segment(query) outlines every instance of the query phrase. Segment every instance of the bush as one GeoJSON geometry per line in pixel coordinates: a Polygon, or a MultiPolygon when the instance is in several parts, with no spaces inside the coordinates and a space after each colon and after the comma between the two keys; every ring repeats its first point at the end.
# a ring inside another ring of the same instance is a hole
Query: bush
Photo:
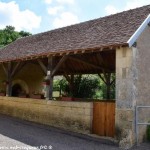
{"type": "Polygon", "coordinates": [[[68,83],[65,79],[62,79],[60,82],[60,86],[62,91],[68,95],[66,96],[72,96],[78,98],[93,98],[96,93],[96,92],[99,87],[99,81],[97,77],[96,76],[88,75],[77,75],[74,77],[73,90],[74,91],[71,91],[68,83]]]}
{"type": "MultiPolygon", "coordinates": [[[[78,98],[84,98],[101,99],[107,99],[107,87],[105,83],[100,79],[98,75],[75,75],[74,78],[73,87],[72,91],[68,82],[65,78],[56,80],[55,81],[53,85],[54,87],[52,88],[56,91],[60,91],[60,93],[66,95],[66,96],[70,96],[78,98]]],[[[110,99],[115,99],[115,82],[110,88],[110,99]]],[[[111,77],[113,79],[111,79],[112,81],[115,77],[114,73],[111,77]]]]}
{"type": "Polygon", "coordinates": [[[59,91],[60,89],[60,83],[59,85],[60,80],[54,80],[53,83],[53,91],[59,91]]]}
{"type": "Polygon", "coordinates": [[[83,76],[79,75],[80,76],[76,76],[74,82],[74,89],[73,96],[79,98],[94,98],[95,94],[96,96],[96,91],[100,88],[99,85],[99,80],[96,76],[88,75],[83,76]]]}

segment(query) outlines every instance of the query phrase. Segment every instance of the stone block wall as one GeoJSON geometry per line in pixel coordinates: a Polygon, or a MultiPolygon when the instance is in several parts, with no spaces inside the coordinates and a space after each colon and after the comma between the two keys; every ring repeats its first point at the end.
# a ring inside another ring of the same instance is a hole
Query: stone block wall
{"type": "Polygon", "coordinates": [[[122,48],[116,49],[116,126],[116,137],[120,142],[120,147],[125,148],[129,148],[133,145],[135,140],[134,135],[134,104],[133,97],[134,93],[133,88],[133,77],[132,73],[133,69],[133,53],[132,49],[126,47],[122,48]]]}
{"type": "MultiPolygon", "coordinates": [[[[143,106],[150,106],[150,28],[148,25],[147,27],[143,33],[140,36],[137,41],[137,44],[134,50],[135,61],[136,60],[134,67],[136,71],[136,76],[135,80],[134,80],[137,93],[135,98],[136,100],[136,105],[143,106]]],[[[138,112],[139,116],[139,122],[146,122],[150,121],[150,108],[140,108],[138,112]]],[[[139,132],[138,136],[139,140],[139,142],[142,142],[144,140],[146,140],[146,130],[147,126],[141,126],[141,124],[138,128],[139,132]]]]}
{"type": "Polygon", "coordinates": [[[93,103],[91,102],[72,102],[54,101],[38,100],[22,98],[6,97],[0,97],[0,113],[8,115],[19,118],[25,120],[36,122],[56,127],[60,127],[68,130],[87,134],[91,132],[92,121],[93,115],[93,103]]]}
{"type": "MultiPolygon", "coordinates": [[[[137,40],[135,45],[130,48],[118,48],[116,51],[116,125],[117,137],[119,137],[121,147],[128,148],[135,144],[136,135],[135,132],[135,107],[138,106],[150,106],[150,51],[150,28],[148,25],[147,27],[139,37],[137,40]]],[[[138,122],[146,122],[150,121],[150,109],[139,108],[138,115],[139,117],[138,122]]],[[[142,142],[147,139],[146,138],[146,128],[148,127],[144,126],[140,125],[139,127],[138,125],[138,143],[142,142]]]]}

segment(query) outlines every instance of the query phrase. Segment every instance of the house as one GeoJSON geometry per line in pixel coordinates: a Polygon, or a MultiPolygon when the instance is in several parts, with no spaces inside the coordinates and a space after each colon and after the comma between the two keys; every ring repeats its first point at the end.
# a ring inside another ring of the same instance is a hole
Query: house
{"type": "MultiPolygon", "coordinates": [[[[139,142],[143,141],[146,133],[146,126],[141,126],[136,128],[137,117],[135,116],[136,106],[150,106],[150,75],[149,65],[150,50],[150,5],[142,7],[97,19],[66,27],[42,33],[19,39],[4,48],[0,51],[0,81],[6,80],[6,86],[1,85],[1,89],[6,90],[7,97],[1,97],[0,103],[1,113],[17,116],[15,112],[15,108],[22,109],[26,109],[35,103],[40,105],[42,103],[41,109],[35,108],[38,113],[42,109],[43,105],[49,104],[51,109],[47,110],[53,113],[49,119],[53,116],[53,121],[57,119],[57,124],[62,123],[59,118],[54,115],[56,110],[61,105],[63,116],[67,115],[68,117],[62,121],[66,122],[75,129],[75,121],[78,122],[78,128],[82,123],[82,129],[88,130],[90,132],[91,128],[93,103],[65,103],[49,101],[36,102],[32,100],[25,99],[24,101],[14,99],[10,96],[17,94],[14,86],[17,84],[19,88],[24,90],[30,96],[33,91],[42,91],[41,82],[46,75],[50,82],[46,95],[47,100],[52,98],[52,89],[53,77],[57,75],[63,75],[69,80],[71,79],[71,75],[80,74],[91,74],[116,73],[116,93],[115,116],[115,124],[116,132],[115,136],[119,138],[121,147],[129,146],[130,147],[135,144],[137,137],[139,142]],[[63,109],[70,106],[80,107],[74,113],[87,109],[86,116],[79,114],[75,118],[69,122],[68,115],[74,110],[68,109],[63,109]],[[10,106],[12,110],[14,111],[9,111],[10,106]],[[5,109],[4,110],[4,106],[9,108],[5,109]]],[[[29,110],[30,114],[26,119],[43,123],[48,124],[48,118],[43,109],[42,116],[42,120],[38,121],[39,116],[33,113],[33,107],[29,110]]],[[[150,111],[145,108],[138,109],[139,121],[143,122],[147,122],[150,120],[149,115],[150,111]]]]}

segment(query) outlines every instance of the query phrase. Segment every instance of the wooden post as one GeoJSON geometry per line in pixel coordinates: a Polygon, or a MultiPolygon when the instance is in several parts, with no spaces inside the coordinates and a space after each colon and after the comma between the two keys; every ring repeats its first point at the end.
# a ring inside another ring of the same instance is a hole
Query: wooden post
{"type": "Polygon", "coordinates": [[[20,71],[21,67],[22,67],[26,64],[24,64],[20,62],[19,61],[13,69],[12,64],[12,62],[10,62],[7,64],[7,68],[6,65],[2,64],[2,67],[5,73],[6,77],[7,84],[6,85],[6,96],[11,96],[12,94],[12,79],[16,74],[17,73],[20,71]]]}
{"type": "Polygon", "coordinates": [[[47,75],[47,69],[43,62],[39,59],[37,60],[44,74],[47,75]]]}
{"type": "Polygon", "coordinates": [[[53,95],[53,76],[50,75],[50,81],[49,94],[49,99],[52,99],[53,95]]]}
{"type": "Polygon", "coordinates": [[[47,100],[52,99],[53,95],[53,78],[52,73],[53,69],[52,62],[53,61],[52,57],[48,57],[48,61],[47,74],[47,78],[49,79],[50,83],[49,88],[47,88],[46,100],[47,99],[49,99],[47,100]]]}
{"type": "Polygon", "coordinates": [[[6,92],[6,96],[11,96],[12,90],[12,84],[11,73],[12,65],[10,61],[8,64],[7,75],[7,79],[6,92]]]}
{"type": "Polygon", "coordinates": [[[74,95],[74,76],[75,75],[71,74],[71,78],[70,87],[71,94],[74,95]]]}
{"type": "Polygon", "coordinates": [[[111,78],[111,73],[109,73],[105,76],[104,74],[106,81],[106,98],[109,99],[110,99],[110,93],[111,95],[110,91],[111,93],[111,87],[110,89],[111,84],[110,86],[111,80],[110,82],[111,78]]]}

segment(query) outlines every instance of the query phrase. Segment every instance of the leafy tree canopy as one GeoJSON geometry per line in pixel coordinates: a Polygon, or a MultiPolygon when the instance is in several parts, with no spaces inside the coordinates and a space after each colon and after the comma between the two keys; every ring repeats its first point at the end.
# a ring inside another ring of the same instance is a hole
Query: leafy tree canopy
{"type": "Polygon", "coordinates": [[[31,33],[23,31],[17,32],[19,31],[15,31],[15,27],[11,26],[6,26],[5,29],[0,29],[0,48],[1,48],[9,44],[17,39],[21,37],[25,37],[31,35],[31,33]]]}

